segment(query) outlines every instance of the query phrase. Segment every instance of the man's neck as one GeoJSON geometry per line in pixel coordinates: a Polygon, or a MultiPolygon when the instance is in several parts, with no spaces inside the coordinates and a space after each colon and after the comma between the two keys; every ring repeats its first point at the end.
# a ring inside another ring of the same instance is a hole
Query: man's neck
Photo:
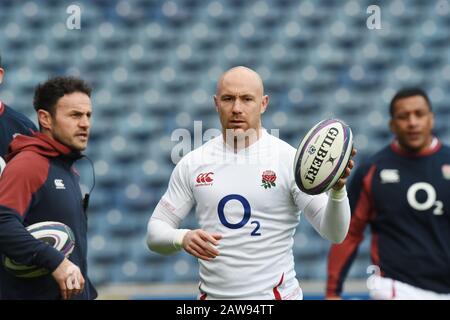
{"type": "Polygon", "coordinates": [[[247,148],[256,142],[261,138],[263,131],[261,127],[257,129],[249,129],[244,133],[237,135],[231,130],[227,130],[222,132],[223,138],[226,144],[233,149],[235,153],[239,152],[239,151],[247,148]]]}

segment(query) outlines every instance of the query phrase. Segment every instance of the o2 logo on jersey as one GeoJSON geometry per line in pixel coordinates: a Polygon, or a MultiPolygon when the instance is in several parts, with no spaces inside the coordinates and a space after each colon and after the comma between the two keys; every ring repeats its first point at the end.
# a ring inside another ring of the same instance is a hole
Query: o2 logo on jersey
{"type": "Polygon", "coordinates": [[[6,164],[3,158],[1,156],[0,159],[0,177],[3,171],[6,166],[6,164]]]}
{"type": "MultiPolygon", "coordinates": [[[[247,199],[240,195],[236,194],[231,194],[226,196],[219,201],[218,208],[218,215],[221,222],[225,227],[232,229],[238,229],[243,227],[249,222],[251,215],[251,208],[249,203],[247,199]],[[242,205],[244,210],[244,214],[242,220],[237,223],[231,223],[226,219],[224,211],[225,204],[231,200],[235,200],[239,201],[242,205]]],[[[262,234],[258,231],[260,228],[260,222],[255,220],[249,223],[255,225],[255,229],[251,232],[250,236],[259,236],[262,234]]]]}
{"type": "Polygon", "coordinates": [[[420,211],[424,211],[428,210],[434,206],[433,215],[441,215],[444,213],[443,206],[443,202],[439,200],[436,200],[436,192],[434,188],[431,184],[424,182],[419,182],[410,186],[407,192],[407,200],[410,206],[414,209],[420,211]],[[427,194],[425,202],[417,202],[417,192],[421,190],[427,194]]]}

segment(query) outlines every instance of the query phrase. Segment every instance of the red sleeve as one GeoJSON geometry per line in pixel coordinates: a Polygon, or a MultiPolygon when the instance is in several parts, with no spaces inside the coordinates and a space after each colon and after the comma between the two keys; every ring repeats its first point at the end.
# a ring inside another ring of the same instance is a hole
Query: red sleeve
{"type": "Polygon", "coordinates": [[[49,160],[32,152],[25,151],[14,157],[8,164],[0,180],[0,252],[20,263],[27,265],[37,265],[48,269],[53,272],[64,259],[64,255],[60,252],[48,244],[35,238],[27,231],[23,225],[23,220],[25,215],[29,209],[34,195],[43,185],[48,177],[49,165],[49,160]]]}
{"type": "Polygon", "coordinates": [[[48,176],[49,166],[49,160],[34,153],[25,151],[19,154],[8,163],[0,179],[0,205],[11,209],[17,212],[22,217],[23,217],[30,204],[33,195],[45,182],[48,176]]]}
{"type": "Polygon", "coordinates": [[[364,229],[371,218],[374,210],[371,186],[373,176],[376,168],[373,164],[366,173],[361,175],[363,179],[360,179],[356,176],[349,189],[349,195],[352,212],[352,216],[348,233],[346,239],[340,244],[333,244],[330,249],[328,259],[328,275],[326,293],[326,297],[341,296],[343,282],[357,253],[357,249],[363,238],[364,229]]]}

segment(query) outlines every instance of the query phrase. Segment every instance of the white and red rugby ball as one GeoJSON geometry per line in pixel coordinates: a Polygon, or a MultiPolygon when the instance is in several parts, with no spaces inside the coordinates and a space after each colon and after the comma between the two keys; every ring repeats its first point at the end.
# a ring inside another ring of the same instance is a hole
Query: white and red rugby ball
{"type": "Polygon", "coordinates": [[[336,119],[328,119],[320,122],[310,129],[302,140],[297,150],[294,162],[294,175],[297,186],[304,192],[311,195],[315,195],[325,192],[331,188],[342,175],[350,159],[353,146],[353,135],[350,127],[340,120],[336,119]]]}
{"type": "MultiPolygon", "coordinates": [[[[73,251],[75,246],[75,238],[71,228],[61,222],[49,221],[45,221],[30,225],[26,228],[33,237],[46,243],[62,253],[65,257],[69,257],[73,251]]],[[[19,278],[36,278],[48,274],[50,271],[45,268],[31,265],[31,266],[21,264],[8,257],[4,257],[3,265],[7,271],[19,278]]]]}

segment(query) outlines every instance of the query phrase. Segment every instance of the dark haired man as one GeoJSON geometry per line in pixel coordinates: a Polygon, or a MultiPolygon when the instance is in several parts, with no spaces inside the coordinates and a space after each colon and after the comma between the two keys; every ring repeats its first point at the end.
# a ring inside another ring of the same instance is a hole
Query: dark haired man
{"type": "Polygon", "coordinates": [[[76,172],[73,167],[73,163],[82,157],[81,153],[87,146],[89,134],[92,109],[90,97],[91,89],[83,80],[69,77],[56,77],[36,87],[34,105],[38,117],[40,132],[30,137],[21,135],[15,138],[11,144],[6,167],[0,181],[0,253],[22,264],[40,266],[49,270],[49,275],[30,279],[22,279],[9,274],[1,265],[0,269],[0,288],[3,299],[94,299],[97,293],[87,277],[87,216],[82,204],[82,197],[76,172]],[[32,237],[25,227],[43,221],[56,221],[64,223],[72,229],[75,237],[75,248],[69,258],[49,245],[32,237]]]}
{"type": "Polygon", "coordinates": [[[332,246],[329,254],[328,267],[327,298],[336,298],[340,296],[344,279],[357,252],[366,225],[370,224],[372,233],[371,256],[375,272],[368,281],[370,296],[375,299],[450,299],[450,148],[442,144],[432,133],[434,118],[429,99],[423,90],[416,88],[410,88],[399,91],[394,97],[390,105],[390,128],[396,138],[391,144],[372,157],[370,162],[358,168],[349,188],[349,197],[352,213],[350,229],[344,243],[332,246]]]}
{"type": "MultiPolygon", "coordinates": [[[[35,125],[24,115],[11,108],[5,104],[0,100],[0,176],[6,164],[4,160],[5,156],[7,153],[9,144],[16,134],[22,134],[31,135],[33,131],[37,131],[35,125]]],[[[0,84],[2,83],[5,71],[2,67],[2,60],[0,55],[0,84]]]]}

